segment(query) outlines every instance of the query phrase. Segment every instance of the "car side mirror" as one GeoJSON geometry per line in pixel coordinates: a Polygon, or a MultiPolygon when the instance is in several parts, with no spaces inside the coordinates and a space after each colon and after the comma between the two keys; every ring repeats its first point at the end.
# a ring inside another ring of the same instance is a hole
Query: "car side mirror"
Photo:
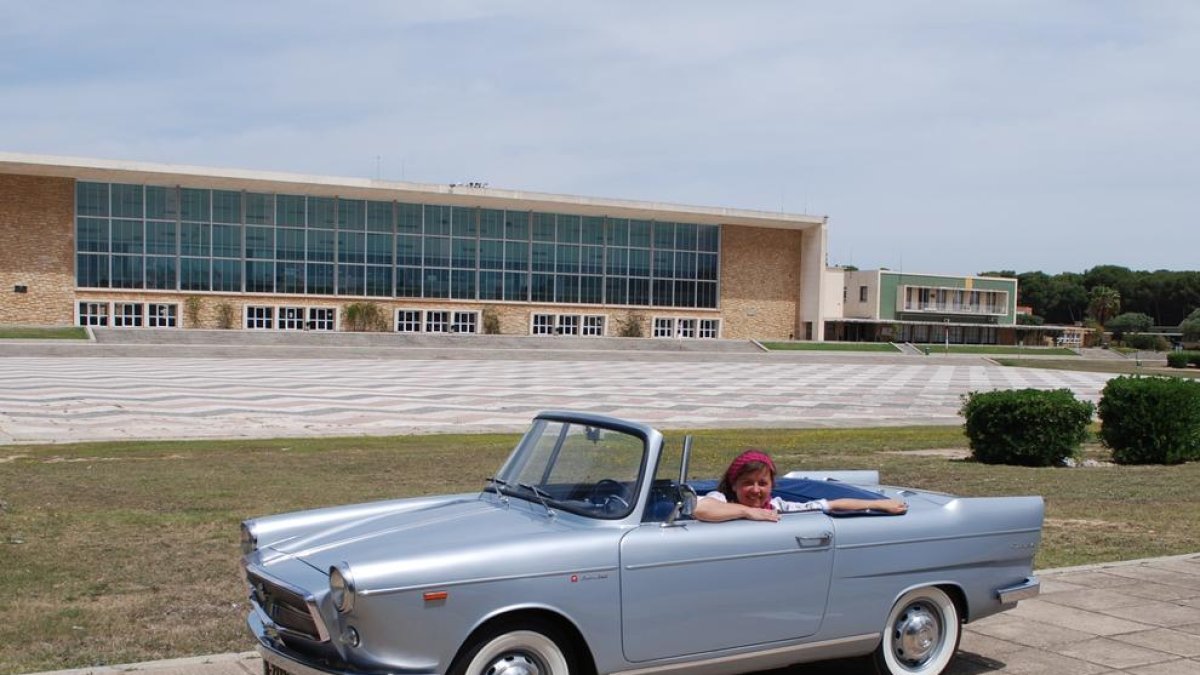
{"type": "Polygon", "coordinates": [[[690,521],[694,513],[698,499],[697,494],[693,488],[686,484],[681,484],[677,487],[678,499],[675,505],[667,519],[662,525],[664,527],[671,527],[679,525],[678,520],[682,517],[690,521]]]}

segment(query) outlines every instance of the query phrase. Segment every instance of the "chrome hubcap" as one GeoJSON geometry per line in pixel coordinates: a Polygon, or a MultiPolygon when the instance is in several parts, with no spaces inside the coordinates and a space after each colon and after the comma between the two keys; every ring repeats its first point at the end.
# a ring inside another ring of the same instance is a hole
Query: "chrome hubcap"
{"type": "Polygon", "coordinates": [[[541,675],[542,671],[539,667],[538,663],[525,654],[505,654],[494,661],[483,671],[484,675],[541,675]]]}
{"type": "Polygon", "coordinates": [[[910,665],[918,665],[927,660],[940,645],[941,633],[937,618],[929,608],[921,605],[914,605],[907,608],[898,618],[893,631],[893,650],[899,660],[910,665]]]}

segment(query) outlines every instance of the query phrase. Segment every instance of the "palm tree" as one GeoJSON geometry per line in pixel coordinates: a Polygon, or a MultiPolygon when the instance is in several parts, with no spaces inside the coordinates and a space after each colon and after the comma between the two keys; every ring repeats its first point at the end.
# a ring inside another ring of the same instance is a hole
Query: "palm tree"
{"type": "Polygon", "coordinates": [[[1096,286],[1091,289],[1089,296],[1088,313],[1102,326],[1119,311],[1121,303],[1120,293],[1116,289],[1106,286],[1096,286]]]}

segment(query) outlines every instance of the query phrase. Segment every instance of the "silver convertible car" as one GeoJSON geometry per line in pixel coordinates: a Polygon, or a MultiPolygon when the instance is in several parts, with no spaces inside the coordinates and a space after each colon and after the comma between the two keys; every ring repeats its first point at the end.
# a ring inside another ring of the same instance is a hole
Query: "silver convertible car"
{"type": "Polygon", "coordinates": [[[940,673],[956,652],[962,624],[1007,609],[1039,592],[1031,564],[1040,539],[1044,505],[1040,497],[972,498],[880,486],[872,471],[788,474],[776,481],[776,494],[792,501],[840,497],[904,499],[910,505],[906,515],[890,516],[862,512],[843,517],[816,511],[783,514],[779,522],[699,522],[691,517],[697,495],[715,483],[686,483],[689,446],[665,448],[662,434],[642,424],[582,412],[542,412],[499,471],[479,492],[399,500],[314,510],[248,520],[242,525],[243,569],[252,608],[247,618],[268,675],[362,674],[559,675],[582,673],[741,673],[805,662],[862,655],[888,675],[940,673]]]}

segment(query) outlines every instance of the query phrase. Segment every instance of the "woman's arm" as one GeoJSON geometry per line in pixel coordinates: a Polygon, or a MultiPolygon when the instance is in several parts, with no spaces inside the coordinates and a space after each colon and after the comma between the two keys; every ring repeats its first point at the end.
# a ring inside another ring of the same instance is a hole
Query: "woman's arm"
{"type": "Polygon", "coordinates": [[[779,514],[776,510],[754,508],[739,504],[724,502],[717,499],[705,497],[698,500],[693,515],[697,520],[709,522],[722,522],[731,520],[742,519],[765,521],[779,521],[779,514]]]}
{"type": "Polygon", "coordinates": [[[850,498],[841,498],[828,500],[828,511],[837,512],[871,510],[877,510],[892,514],[902,514],[906,512],[908,507],[906,503],[895,499],[869,500],[850,498]]]}

